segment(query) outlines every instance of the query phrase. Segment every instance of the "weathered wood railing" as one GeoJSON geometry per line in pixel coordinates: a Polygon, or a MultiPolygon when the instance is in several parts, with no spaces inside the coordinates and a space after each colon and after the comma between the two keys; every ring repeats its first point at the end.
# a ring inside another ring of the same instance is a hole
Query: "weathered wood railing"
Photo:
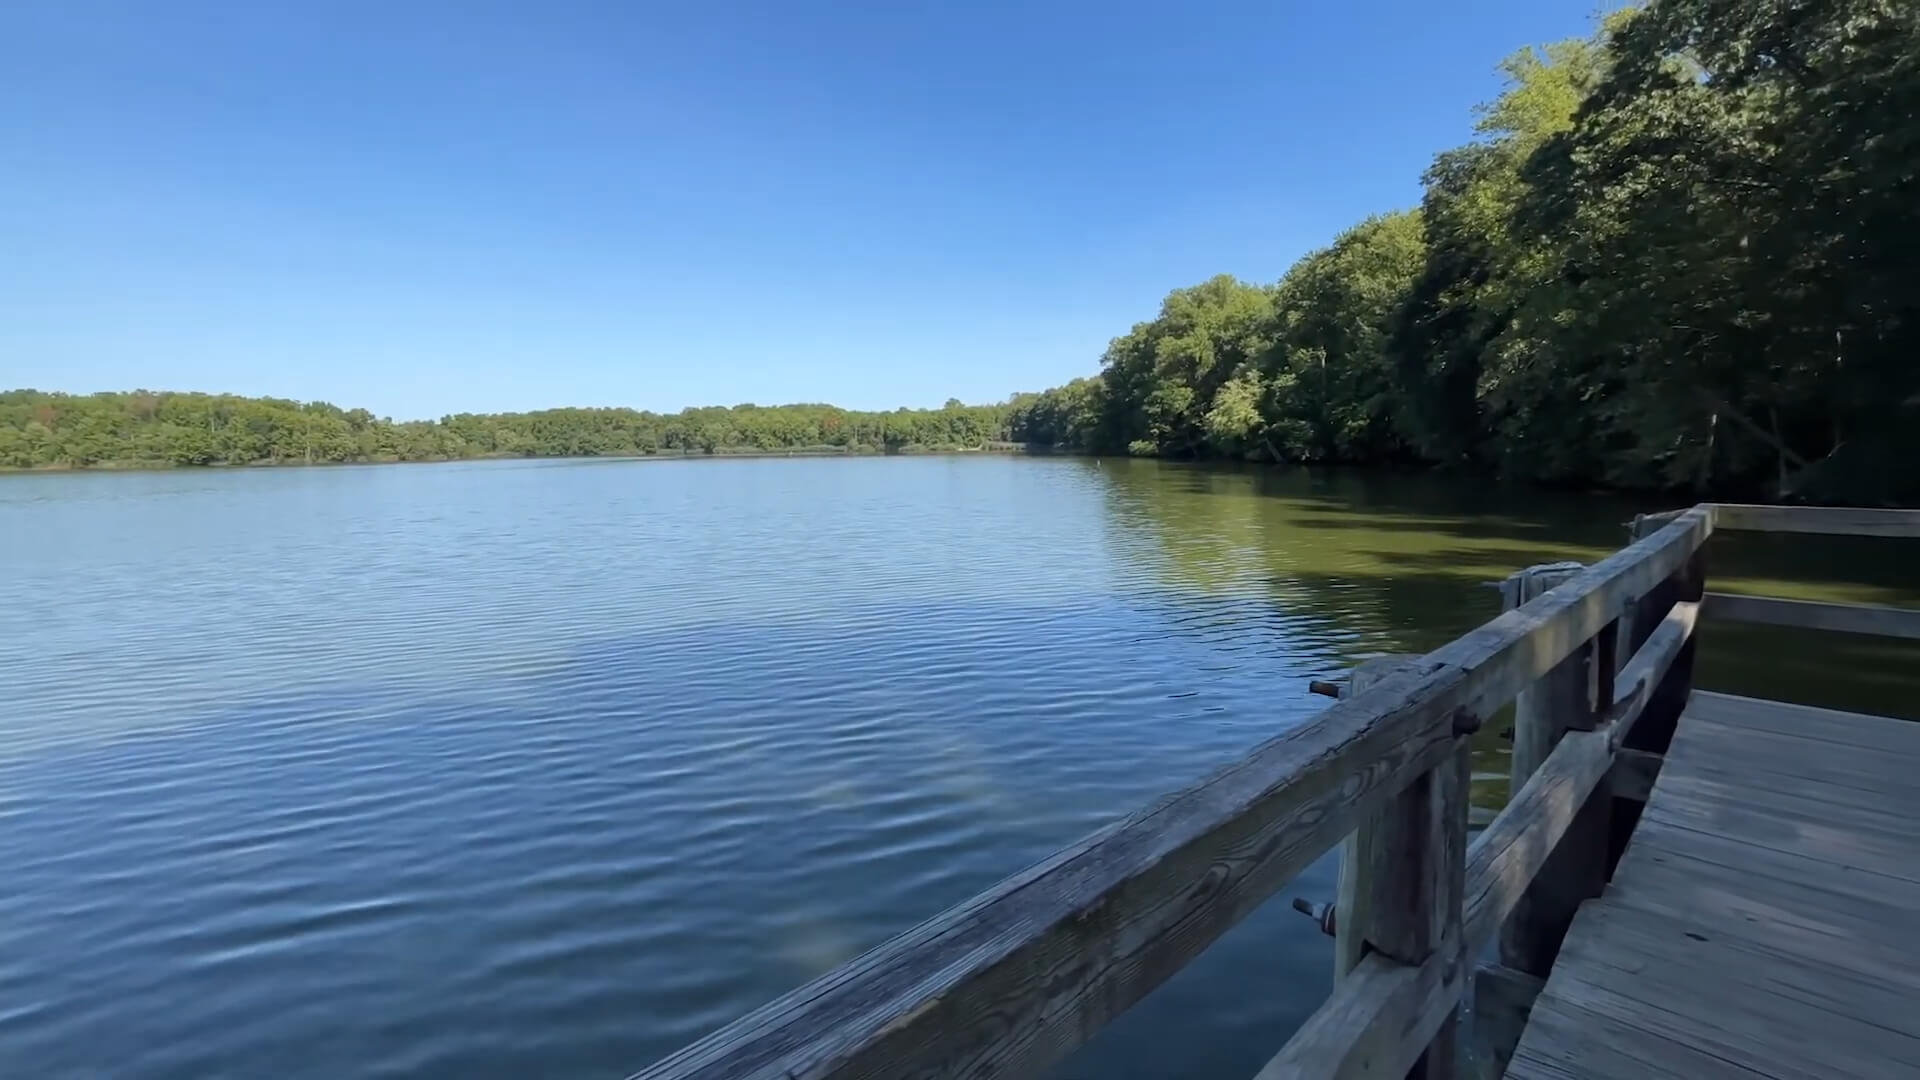
{"type": "MultiPolygon", "coordinates": [[[[1170,795],[638,1073],[645,1080],[1032,1076],[1087,1040],[1349,834],[1342,908],[1343,970],[1333,992],[1259,1076],[1452,1076],[1459,1061],[1457,1022],[1470,999],[1488,1029],[1517,1028],[1579,902],[1599,892],[1632,818],[1617,806],[1643,799],[1689,687],[1693,631],[1703,592],[1702,546],[1716,527],[1920,535],[1915,515],[1705,505],[1636,521],[1633,544],[1591,567],[1540,568],[1509,583],[1509,611],[1437,651],[1378,672],[1374,682],[1195,785],[1170,795]],[[1467,845],[1468,739],[1496,710],[1516,700],[1513,794],[1505,811],[1467,845]],[[1817,513],[1849,515],[1843,527],[1807,528],[1817,513]],[[1475,965],[1498,942],[1499,962],[1475,965]]],[[[1820,616],[1862,626],[1868,615],[1820,616]]],[[[1727,601],[1707,593],[1706,610],[1726,609],[1727,601]]]]}
{"type": "MultiPolygon", "coordinates": [[[[1802,628],[1920,639],[1920,611],[1877,605],[1828,603],[1711,592],[1704,595],[1703,617],[1802,628]]],[[[1860,509],[1826,509],[1718,504],[1714,506],[1716,528],[1725,531],[1752,531],[1920,538],[1920,512],[1907,510],[1860,509]]]]}

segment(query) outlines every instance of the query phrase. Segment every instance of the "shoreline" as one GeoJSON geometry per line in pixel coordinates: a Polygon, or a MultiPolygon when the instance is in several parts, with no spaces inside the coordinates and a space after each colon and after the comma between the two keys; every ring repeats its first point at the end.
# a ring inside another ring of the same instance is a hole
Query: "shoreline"
{"type": "MultiPolygon", "coordinates": [[[[588,455],[491,453],[459,457],[410,460],[397,458],[339,461],[267,460],[241,463],[175,464],[163,462],[109,462],[91,465],[0,466],[0,477],[12,476],[142,472],[237,471],[261,469],[314,469],[383,466],[419,466],[488,461],[607,462],[754,460],[781,458],[859,458],[964,456],[987,455],[1129,460],[1131,455],[1102,454],[1038,444],[992,442],[976,447],[905,447],[892,451],[864,446],[857,449],[809,447],[780,450],[749,449],[588,455]]],[[[1299,468],[1325,470],[1450,475],[1457,471],[1446,466],[1414,462],[1279,462],[1148,456],[1139,460],[1154,460],[1167,465],[1232,471],[1299,468]]],[[[1503,486],[1514,485],[1544,491],[1613,495],[1645,501],[1651,510],[1679,492],[1613,487],[1602,484],[1559,484],[1496,475],[1489,478],[1503,486]]],[[[1746,500],[1766,504],[1782,504],[1788,501],[1750,492],[1746,500]]]]}
{"type": "Polygon", "coordinates": [[[812,447],[777,450],[748,449],[705,451],[664,451],[647,453],[578,455],[490,453],[466,456],[410,460],[401,458],[312,461],[296,459],[190,464],[137,461],[112,461],[86,465],[60,464],[29,466],[0,466],[0,476],[15,475],[139,472],[226,471],[291,468],[295,469],[401,465],[430,465],[480,461],[606,461],[613,462],[791,458],[865,458],[987,455],[1057,454],[1062,452],[1016,444],[992,443],[977,447],[904,447],[899,449],[812,447]]]}

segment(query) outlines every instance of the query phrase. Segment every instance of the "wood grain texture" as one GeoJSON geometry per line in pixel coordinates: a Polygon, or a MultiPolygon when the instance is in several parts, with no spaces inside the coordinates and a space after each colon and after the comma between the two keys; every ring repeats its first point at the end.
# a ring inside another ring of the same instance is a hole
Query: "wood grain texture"
{"type": "MultiPolygon", "coordinates": [[[[1363,817],[1359,827],[1343,841],[1336,894],[1335,941],[1334,957],[1336,981],[1352,970],[1366,950],[1362,929],[1371,923],[1369,907],[1376,891],[1364,885],[1365,875],[1362,869],[1380,861],[1379,848],[1397,843],[1394,807],[1390,805],[1363,817]]],[[[1348,679],[1348,694],[1363,692],[1381,681],[1409,670],[1409,665],[1420,661],[1418,656],[1396,654],[1368,659],[1354,668],[1348,679]]]]}
{"type": "MultiPolygon", "coordinates": [[[[1673,599],[1671,595],[1660,595],[1664,591],[1657,587],[1625,605],[1620,618],[1622,646],[1620,660],[1624,663],[1643,643],[1670,605],[1673,599]]],[[[1688,511],[1681,509],[1663,513],[1637,515],[1627,524],[1629,544],[1637,542],[1654,533],[1688,511]]]]}
{"type": "MultiPolygon", "coordinates": [[[[1374,841],[1363,850],[1366,861],[1356,864],[1356,894],[1362,899],[1353,912],[1353,931],[1368,952],[1376,952],[1403,964],[1420,964],[1444,936],[1454,931],[1460,919],[1466,809],[1466,785],[1463,775],[1468,771],[1449,761],[1421,777],[1388,802],[1376,819],[1374,841]]],[[[1463,758],[1468,751],[1463,740],[1454,757],[1463,758]]]]}
{"type": "MultiPolygon", "coordinates": [[[[1445,1075],[1459,1060],[1458,1048],[1449,1036],[1457,1024],[1457,1001],[1468,985],[1458,974],[1465,958],[1485,948],[1605,768],[1610,753],[1606,731],[1570,735],[1469,851],[1463,875],[1459,929],[1419,966],[1399,964],[1383,952],[1367,952],[1329,998],[1258,1076],[1264,1080],[1300,1077],[1400,1077],[1420,1066],[1428,1077],[1445,1075]]],[[[1447,844],[1464,842],[1463,812],[1447,844]]],[[[1517,1021],[1504,1046],[1509,1050],[1519,1034],[1517,1021]]],[[[1379,881],[1395,880],[1390,870],[1379,881]]],[[[1464,791],[1466,775],[1456,779],[1464,791]]]]}
{"type": "MultiPolygon", "coordinates": [[[[1581,901],[1598,894],[1605,883],[1611,807],[1605,791],[1606,768],[1600,768],[1582,792],[1564,829],[1543,849],[1543,859],[1500,929],[1500,962],[1517,970],[1543,976],[1551,966],[1555,952],[1581,901]]],[[[1619,623],[1617,618],[1602,626],[1592,639],[1581,643],[1517,698],[1512,773],[1513,782],[1525,784],[1570,732],[1592,733],[1614,704],[1614,647],[1619,623]]],[[[1524,598],[1526,581],[1523,577],[1512,598],[1524,598]]],[[[1610,749],[1613,740],[1603,737],[1601,744],[1610,749]]]]}
{"type": "Polygon", "coordinates": [[[1347,848],[1351,864],[1343,867],[1346,906],[1339,918],[1359,954],[1343,973],[1329,999],[1261,1072],[1260,1076],[1421,1077],[1425,1080],[1449,1080],[1460,1063],[1457,1001],[1464,988],[1462,938],[1463,888],[1471,765],[1469,740],[1462,736],[1450,759],[1413,783],[1370,818],[1365,841],[1347,848]]]}
{"type": "Polygon", "coordinates": [[[1778,506],[1742,504],[1711,504],[1714,528],[1730,531],[1754,531],[1920,538],[1920,510],[1778,506]]]}
{"type": "Polygon", "coordinates": [[[1257,1080],[1297,1080],[1304,1077],[1320,1078],[1400,1080],[1415,1068],[1451,1017],[1466,987],[1466,956],[1457,940],[1446,941],[1420,966],[1401,965],[1377,953],[1363,957],[1337,991],[1307,1021],[1257,1075],[1257,1080]]]}
{"type": "Polygon", "coordinates": [[[1805,1078],[1920,1076],[1920,894],[1920,781],[1920,724],[1711,694],[1696,694],[1682,720],[1637,831],[1605,896],[1584,905],[1538,1000],[1507,1075],[1518,1080],[1670,1076],[1805,1078]]]}
{"type": "Polygon", "coordinates": [[[1709,735],[1721,732],[1753,732],[1801,739],[1815,743],[1892,751],[1898,759],[1914,744],[1916,724],[1908,720],[1857,714],[1805,705],[1788,706],[1781,709],[1752,709],[1751,699],[1720,693],[1696,690],[1687,706],[1687,716],[1701,722],[1701,730],[1709,735]]]}
{"type": "Polygon", "coordinates": [[[1464,699],[1466,677],[1441,665],[1425,662],[1329,709],[1212,776],[1108,828],[637,1074],[646,1078],[970,1077],[1033,1074],[1087,1040],[1101,1026],[1161,982],[1404,787],[1456,753],[1451,718],[1464,699]]]}
{"type": "Polygon", "coordinates": [[[1831,603],[1713,592],[1707,592],[1704,598],[1704,614],[1711,619],[1838,632],[1920,639],[1920,611],[1890,606],[1831,603]]]}
{"type": "MultiPolygon", "coordinates": [[[[1406,963],[1423,962],[1448,942],[1461,940],[1463,925],[1464,872],[1472,768],[1470,739],[1457,737],[1454,754],[1396,798],[1400,814],[1400,846],[1407,855],[1389,870],[1382,865],[1371,877],[1373,921],[1365,930],[1370,948],[1406,963]]],[[[1458,1007],[1447,1010],[1409,1074],[1416,1080],[1453,1080],[1461,1066],[1458,1007]]]]}
{"type": "Polygon", "coordinates": [[[1612,754],[1607,731],[1569,733],[1515,795],[1506,807],[1474,841],[1468,852],[1465,880],[1464,933],[1469,949],[1476,951],[1490,943],[1517,906],[1610,767],[1612,754]]]}

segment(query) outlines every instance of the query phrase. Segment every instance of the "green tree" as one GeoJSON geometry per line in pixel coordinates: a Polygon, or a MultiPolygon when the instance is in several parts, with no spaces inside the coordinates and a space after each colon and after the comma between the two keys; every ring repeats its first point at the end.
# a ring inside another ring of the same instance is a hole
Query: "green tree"
{"type": "Polygon", "coordinates": [[[1523,50],[1502,61],[1508,85],[1499,98],[1479,109],[1478,142],[1441,154],[1426,174],[1421,216],[1425,245],[1422,267],[1389,324],[1387,348],[1395,375],[1398,429],[1429,460],[1500,465],[1523,474],[1546,476],[1568,472],[1556,457],[1510,452],[1529,430],[1543,427],[1532,408],[1556,391],[1527,376],[1541,373],[1527,323],[1516,321],[1516,307],[1535,290],[1549,284],[1555,260],[1533,233],[1515,228],[1515,212],[1527,190],[1521,170],[1543,143],[1570,128],[1583,99],[1604,73],[1608,60],[1604,36],[1523,50]]]}
{"type": "Polygon", "coordinates": [[[1222,387],[1246,366],[1254,364],[1271,347],[1273,292],[1223,274],[1194,287],[1176,290],[1167,297],[1156,320],[1140,324],[1110,344],[1104,359],[1106,448],[1166,456],[1196,456],[1208,450],[1206,417],[1222,387]]]}
{"type": "Polygon", "coordinates": [[[1608,451],[1603,476],[1615,482],[1784,493],[1879,478],[1874,497],[1912,497],[1920,483],[1910,468],[1920,377],[1920,295],[1920,131],[1920,8],[1884,0],[1798,0],[1794,3],[1658,0],[1614,27],[1611,67],[1568,130],[1556,136],[1529,162],[1527,199],[1513,218],[1560,252],[1554,288],[1519,309],[1538,326],[1541,348],[1573,360],[1594,442],[1608,451]]]}
{"type": "Polygon", "coordinates": [[[525,413],[448,415],[436,421],[391,422],[362,409],[344,410],[324,402],[142,391],[81,396],[23,390],[0,394],[0,468],[121,464],[191,465],[373,461],[436,461],[481,456],[592,456],[687,452],[725,453],[849,447],[864,437],[867,445],[895,451],[914,449],[975,449],[1008,431],[1010,405],[969,406],[951,399],[941,409],[862,413],[813,404],[696,408],[669,416],[622,408],[564,408],[525,413]]]}
{"type": "Polygon", "coordinates": [[[1404,444],[1395,423],[1397,383],[1386,346],[1391,322],[1404,303],[1423,263],[1424,245],[1420,215],[1405,212],[1372,218],[1341,235],[1330,247],[1310,254],[1288,271],[1276,290],[1275,344],[1267,365],[1270,377],[1264,413],[1276,427],[1277,447],[1292,459],[1375,462],[1400,456],[1404,444]]]}

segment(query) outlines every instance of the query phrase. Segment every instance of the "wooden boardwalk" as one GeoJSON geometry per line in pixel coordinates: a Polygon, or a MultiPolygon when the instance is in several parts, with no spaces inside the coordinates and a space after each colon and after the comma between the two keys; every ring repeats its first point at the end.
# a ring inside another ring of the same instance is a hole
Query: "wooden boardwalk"
{"type": "Polygon", "coordinates": [[[1795,1078],[1920,1076],[1920,748],[1920,723],[1697,692],[1689,701],[1637,829],[1603,895],[1582,905],[1535,1004],[1506,1076],[1519,1080],[1593,1078],[1795,1078]]]}
{"type": "Polygon", "coordinates": [[[1335,989],[1257,1074],[1257,1080],[1418,1076],[1449,1080],[1488,1066],[1516,1077],[1920,1077],[1920,748],[1920,725],[1691,692],[1697,623],[1731,620],[1920,640],[1920,611],[1720,593],[1708,589],[1705,544],[1718,531],[1920,538],[1920,511],[1706,504],[1634,519],[1629,546],[1590,566],[1560,563],[1528,568],[1505,580],[1503,614],[1424,656],[1375,661],[1332,692],[1341,700],[1227,764],[652,1065],[638,1080],[967,1080],[1041,1076],[1336,846],[1342,850],[1339,895],[1330,903],[1294,898],[1335,939],[1335,989]],[[1473,736],[1513,704],[1512,798],[1470,843],[1467,826],[1473,736]]]}

